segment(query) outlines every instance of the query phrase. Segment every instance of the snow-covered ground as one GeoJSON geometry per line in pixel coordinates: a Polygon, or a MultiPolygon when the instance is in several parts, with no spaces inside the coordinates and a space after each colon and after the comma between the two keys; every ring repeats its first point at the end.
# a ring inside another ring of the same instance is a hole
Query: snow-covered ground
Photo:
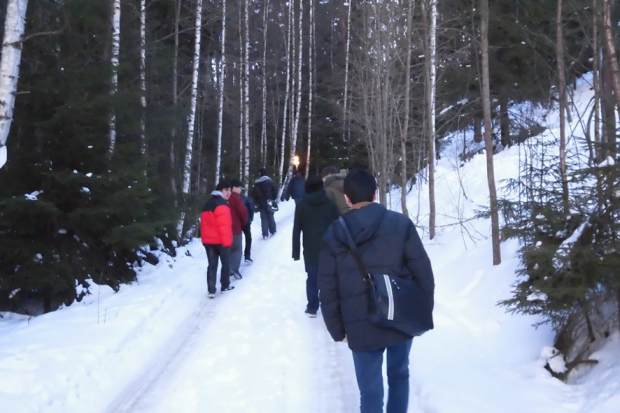
{"type": "MultiPolygon", "coordinates": [[[[291,238],[294,204],[288,201],[277,214],[278,235],[266,241],[260,239],[260,222],[254,222],[253,266],[242,266],[243,279],[235,282],[236,290],[206,300],[206,257],[201,243],[193,242],[174,259],[164,257],[159,265],[143,267],[135,284],[122,287],[119,293],[95,286],[93,295],[65,309],[32,319],[7,314],[0,321],[0,412],[22,413],[47,412],[250,412],[297,413],[358,411],[358,395],[350,352],[344,343],[332,343],[321,318],[309,319],[305,316],[305,276],[302,263],[291,261],[291,238]]],[[[517,242],[502,243],[503,264],[492,266],[489,221],[470,220],[478,206],[487,204],[486,163],[483,154],[459,168],[457,143],[448,147],[437,167],[437,212],[438,234],[431,242],[424,230],[428,211],[427,186],[414,187],[408,196],[409,214],[420,223],[419,230],[432,261],[436,278],[435,330],[414,340],[411,356],[411,413],[561,413],[616,413],[620,411],[620,336],[612,335],[607,346],[593,356],[600,363],[568,384],[557,381],[543,367],[551,353],[553,334],[548,327],[532,328],[535,318],[509,315],[495,303],[510,296],[511,285],[515,280],[517,242]]],[[[497,181],[518,175],[519,147],[514,147],[495,156],[497,181]]],[[[585,107],[591,95],[584,80],[576,94],[578,107],[585,107]]],[[[549,115],[549,136],[556,132],[558,116],[549,115]]],[[[399,193],[392,193],[393,209],[397,209],[399,193]]]]}

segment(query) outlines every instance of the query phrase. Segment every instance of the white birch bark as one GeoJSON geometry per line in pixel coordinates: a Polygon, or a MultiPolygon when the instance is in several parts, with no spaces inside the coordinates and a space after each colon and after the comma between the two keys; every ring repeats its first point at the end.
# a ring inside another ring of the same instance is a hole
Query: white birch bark
{"type": "Polygon", "coordinates": [[[245,80],[244,61],[245,57],[244,50],[245,44],[243,41],[243,25],[242,8],[239,7],[239,52],[239,59],[240,63],[239,68],[239,163],[238,161],[239,171],[238,176],[240,180],[243,180],[244,150],[244,121],[245,117],[244,104],[244,96],[245,90],[244,86],[245,80]]]}
{"type": "MultiPolygon", "coordinates": [[[[111,93],[114,97],[117,93],[118,87],[118,72],[120,48],[120,31],[121,9],[121,0],[113,0],[113,10],[111,23],[112,25],[112,53],[111,62],[112,68],[111,93]]],[[[114,154],[116,139],[116,120],[115,111],[113,108],[112,110],[109,123],[109,153],[110,157],[114,154]]]]}
{"type": "Polygon", "coordinates": [[[261,167],[266,167],[267,149],[267,110],[266,106],[267,102],[267,83],[266,66],[267,44],[268,17],[269,11],[269,0],[266,0],[264,5],[263,30],[263,50],[262,73],[263,82],[262,93],[262,119],[261,142],[261,167]]]}
{"type": "MultiPolygon", "coordinates": [[[[297,73],[296,88],[297,94],[294,102],[296,106],[293,108],[293,119],[290,143],[290,158],[294,157],[296,154],[297,139],[300,113],[301,109],[302,89],[302,73],[303,55],[302,51],[303,47],[303,0],[299,0],[299,22],[298,22],[299,38],[298,50],[296,55],[297,59],[297,73]]],[[[294,166],[290,161],[286,177],[283,184],[280,188],[279,199],[281,196],[283,191],[292,175],[294,166]]],[[[292,37],[290,41],[295,41],[292,37]]],[[[292,49],[295,49],[294,44],[292,49]]]]}
{"type": "Polygon", "coordinates": [[[141,0],[140,18],[141,22],[140,28],[141,34],[141,57],[140,74],[141,96],[142,113],[141,116],[141,152],[143,156],[146,154],[146,111],[147,107],[146,94],[146,0],[141,0]]]}
{"type": "Polygon", "coordinates": [[[245,146],[244,151],[244,166],[242,183],[244,181],[246,190],[248,189],[249,181],[250,159],[250,154],[249,111],[250,106],[249,97],[249,85],[250,81],[249,68],[250,65],[249,60],[249,49],[250,45],[249,30],[249,17],[248,0],[245,0],[244,10],[245,26],[245,44],[244,67],[244,116],[245,120],[244,125],[245,146]]]}
{"type": "MultiPolygon", "coordinates": [[[[285,149],[287,122],[288,109],[290,90],[291,64],[292,31],[292,20],[293,14],[292,12],[293,6],[291,2],[289,2],[289,16],[287,36],[287,63],[286,86],[284,107],[283,114],[282,136],[280,156],[279,173],[279,180],[281,184],[284,171],[285,149]]],[[[280,197],[282,190],[282,186],[280,189],[280,197]]]]}
{"type": "MultiPolygon", "coordinates": [[[[294,126],[293,133],[291,139],[291,157],[295,156],[298,135],[302,95],[302,80],[303,52],[303,0],[299,0],[299,20],[298,24],[299,32],[299,40],[297,58],[297,93],[294,126]]],[[[289,176],[293,168],[292,162],[289,167],[289,176]]]]}
{"type": "Polygon", "coordinates": [[[21,40],[25,31],[26,13],[28,2],[27,0],[8,0],[0,65],[0,168],[2,168],[6,162],[7,158],[7,150],[6,145],[12,121],[19,76],[22,48],[21,40]]]}
{"type": "Polygon", "coordinates": [[[344,93],[343,116],[343,138],[346,142],[346,123],[348,111],[347,102],[348,96],[349,70],[350,39],[351,10],[352,6],[352,0],[348,0],[347,25],[346,55],[345,62],[345,86],[344,93]]]}
{"type": "Polygon", "coordinates": [[[314,72],[315,35],[314,8],[314,0],[310,0],[309,9],[309,46],[308,50],[309,72],[309,89],[308,112],[308,143],[307,147],[306,170],[305,176],[307,180],[310,172],[312,139],[312,127],[313,105],[314,72]]]}
{"type": "Polygon", "coordinates": [[[184,194],[188,194],[191,180],[191,170],[193,155],[193,148],[195,128],[196,112],[198,93],[198,85],[200,65],[201,34],[202,18],[202,10],[203,0],[196,0],[195,37],[195,45],[192,84],[191,103],[188,126],[188,133],[186,145],[186,151],[184,165],[182,189],[184,194]]]}
{"type": "Polygon", "coordinates": [[[430,9],[431,14],[430,19],[430,58],[429,69],[430,75],[429,118],[429,200],[430,204],[429,225],[429,236],[432,240],[435,235],[435,226],[436,216],[434,183],[435,161],[435,139],[436,129],[435,124],[436,102],[436,37],[437,15],[437,0],[430,0],[430,9]]]}
{"type": "Polygon", "coordinates": [[[221,165],[222,143],[223,125],[224,103],[226,64],[226,0],[222,0],[222,28],[221,37],[222,47],[220,63],[219,84],[219,107],[218,122],[217,145],[217,149],[215,171],[215,183],[219,182],[221,175],[221,165]]]}

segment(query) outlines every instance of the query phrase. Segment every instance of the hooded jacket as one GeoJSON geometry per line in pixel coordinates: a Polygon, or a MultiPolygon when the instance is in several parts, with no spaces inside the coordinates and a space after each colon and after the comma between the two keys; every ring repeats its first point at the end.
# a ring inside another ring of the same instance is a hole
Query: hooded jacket
{"type": "Polygon", "coordinates": [[[344,184],[345,174],[333,174],[325,178],[324,183],[324,187],[328,197],[335,202],[339,209],[341,214],[344,214],[350,210],[350,207],[348,206],[344,197],[344,184]]]}
{"type": "Polygon", "coordinates": [[[337,207],[335,203],[327,197],[325,190],[322,188],[316,191],[308,193],[305,196],[296,206],[293,232],[293,259],[298,260],[300,257],[300,233],[303,232],[303,250],[305,267],[306,271],[317,268],[318,266],[321,244],[321,240],[325,232],[330,226],[340,215],[337,207]]]}
{"type": "MultiPolygon", "coordinates": [[[[411,338],[407,334],[371,323],[368,319],[369,298],[368,285],[347,245],[346,236],[337,220],[326,232],[323,239],[319,262],[318,281],[322,313],[328,330],[335,341],[342,341],[346,336],[350,349],[354,351],[367,351],[387,348],[401,343],[411,338]]],[[[380,204],[372,203],[359,209],[354,209],[343,216],[365,264],[370,272],[417,279],[428,297],[431,311],[434,304],[434,280],[431,264],[414,225],[410,219],[401,214],[388,210],[380,204]]]]}
{"type": "Polygon", "coordinates": [[[230,208],[228,202],[223,198],[223,194],[219,191],[213,191],[211,199],[204,205],[201,215],[201,236],[203,244],[221,245],[226,248],[230,247],[233,241],[232,220],[230,208]]]}
{"type": "Polygon", "coordinates": [[[252,197],[259,210],[267,211],[267,200],[276,200],[278,195],[278,189],[275,184],[270,177],[266,176],[262,176],[255,181],[255,184],[252,190],[252,197]]]}

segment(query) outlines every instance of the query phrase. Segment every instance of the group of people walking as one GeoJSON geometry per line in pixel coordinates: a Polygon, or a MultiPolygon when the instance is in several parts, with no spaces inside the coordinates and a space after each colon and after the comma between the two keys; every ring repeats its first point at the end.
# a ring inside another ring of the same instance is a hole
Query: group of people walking
{"type": "Polygon", "coordinates": [[[221,293],[235,289],[230,283],[230,277],[237,279],[243,279],[240,270],[242,256],[248,264],[252,264],[251,252],[252,242],[251,225],[254,217],[256,204],[261,217],[262,233],[264,239],[276,234],[276,225],[272,206],[277,198],[278,189],[273,181],[267,175],[265,170],[261,169],[260,176],[256,181],[252,191],[252,200],[244,193],[243,184],[240,180],[222,181],[217,184],[216,188],[211,194],[211,198],[205,205],[201,213],[201,237],[208,259],[207,279],[208,293],[209,298],[214,298],[216,293],[217,271],[221,261],[221,272],[220,277],[221,293]],[[245,249],[242,245],[245,236],[245,249]]]}
{"type": "MultiPolygon", "coordinates": [[[[300,261],[302,244],[306,274],[306,315],[315,319],[320,308],[328,332],[336,342],[346,342],[351,350],[359,389],[361,413],[383,413],[384,397],[382,365],[386,353],[388,390],[387,413],[403,413],[407,411],[409,395],[409,354],[414,336],[424,332],[414,333],[407,329],[397,328],[389,322],[407,312],[398,306],[421,308],[431,320],[434,303],[434,278],[430,261],[412,221],[405,215],[388,210],[376,202],[377,185],[374,176],[366,169],[354,169],[344,176],[336,167],[325,167],[319,176],[309,176],[306,181],[298,172],[292,178],[281,200],[294,199],[296,204],[292,240],[292,259],[300,261]],[[386,288],[389,293],[389,307],[387,319],[379,320],[371,308],[376,298],[375,285],[369,280],[378,275],[386,280],[386,288]],[[392,300],[401,279],[416,285],[423,298],[417,303],[406,299],[392,300]]],[[[207,275],[209,296],[214,297],[218,260],[222,262],[221,292],[232,290],[229,276],[241,278],[239,271],[242,252],[242,233],[246,234],[245,260],[250,261],[251,235],[249,229],[253,214],[252,202],[243,195],[241,181],[220,182],[203,209],[201,225],[202,237],[209,263],[207,275]]],[[[278,188],[262,169],[252,191],[253,202],[258,208],[261,218],[262,237],[266,239],[276,233],[274,214],[278,188]]]]}

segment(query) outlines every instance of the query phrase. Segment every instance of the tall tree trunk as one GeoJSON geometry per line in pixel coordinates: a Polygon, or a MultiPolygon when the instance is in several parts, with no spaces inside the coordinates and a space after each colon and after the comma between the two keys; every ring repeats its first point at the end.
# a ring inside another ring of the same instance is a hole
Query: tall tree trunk
{"type": "Polygon", "coordinates": [[[147,147],[146,140],[146,112],[147,108],[146,91],[146,0],[141,0],[140,19],[141,46],[140,75],[141,99],[142,110],[141,117],[141,152],[143,156],[145,156],[147,147]]]}
{"type": "MultiPolygon", "coordinates": [[[[118,72],[120,48],[120,31],[121,9],[121,0],[113,0],[113,9],[111,22],[112,26],[112,51],[111,64],[112,68],[111,89],[111,95],[115,98],[118,88],[118,72]]],[[[116,142],[116,122],[115,109],[112,109],[109,121],[109,156],[112,157],[114,153],[116,142]]]]}
{"type": "Polygon", "coordinates": [[[250,134],[249,130],[250,118],[250,99],[249,95],[250,91],[249,85],[250,81],[250,74],[249,69],[250,65],[249,54],[250,43],[249,20],[249,15],[248,4],[249,0],[245,0],[244,10],[245,30],[244,78],[244,121],[244,136],[245,140],[244,149],[244,166],[242,183],[243,181],[247,191],[249,188],[250,158],[250,134]]]}
{"type": "Polygon", "coordinates": [[[189,116],[188,129],[184,167],[182,188],[184,194],[188,194],[190,188],[191,174],[193,155],[193,147],[195,128],[196,113],[198,94],[198,86],[200,66],[201,35],[202,19],[202,10],[203,0],[196,0],[196,7],[195,30],[195,45],[192,83],[191,104],[189,116]]]}
{"type": "Polygon", "coordinates": [[[601,141],[600,130],[600,62],[599,29],[599,9],[598,0],[593,0],[593,27],[592,42],[593,52],[593,79],[594,101],[594,142],[594,157],[593,162],[598,163],[599,162],[601,141]]]}
{"type": "MultiPolygon", "coordinates": [[[[176,114],[178,103],[178,65],[179,43],[179,25],[182,0],[176,0],[175,8],[174,35],[175,42],[173,64],[173,105],[174,113],[176,114]]],[[[177,206],[177,194],[176,171],[176,158],[175,154],[177,130],[176,123],[175,121],[171,134],[169,158],[170,158],[171,181],[170,182],[172,191],[175,200],[174,205],[177,206]]]]}
{"type": "Polygon", "coordinates": [[[410,106],[411,72],[412,42],[412,24],[414,4],[414,0],[409,0],[407,22],[407,47],[405,87],[405,113],[404,124],[401,136],[401,164],[402,168],[401,177],[401,208],[402,212],[405,216],[409,215],[406,201],[407,193],[407,144],[409,129],[410,106]]]}
{"type": "MultiPolygon", "coordinates": [[[[615,97],[615,102],[618,113],[620,116],[620,71],[615,46],[611,18],[611,6],[609,0],[602,0],[603,18],[603,23],[604,49],[606,53],[605,60],[605,71],[612,86],[615,97]]],[[[614,121],[614,131],[610,131],[608,135],[608,150],[611,152],[612,156],[615,155],[616,149],[616,141],[617,141],[615,129],[616,126],[614,121]]]]}
{"type": "MultiPolygon", "coordinates": [[[[427,30],[426,36],[428,47],[425,48],[425,54],[427,57],[427,80],[426,85],[427,108],[428,144],[428,160],[429,182],[429,236],[431,240],[435,237],[436,225],[435,181],[435,141],[436,85],[436,32],[437,10],[437,0],[428,0],[430,8],[430,29],[427,24],[423,24],[427,30]]],[[[423,19],[426,20],[427,13],[425,4],[423,0],[421,3],[423,14],[423,19]]]]}
{"type": "Polygon", "coordinates": [[[0,66],[0,168],[2,168],[6,162],[7,158],[7,151],[6,144],[9,134],[12,121],[19,76],[22,49],[23,45],[21,41],[25,31],[26,17],[26,13],[28,2],[27,0],[9,0],[7,5],[0,66]]]}
{"type": "Polygon", "coordinates": [[[265,168],[267,157],[267,107],[266,109],[267,101],[267,80],[266,67],[267,45],[268,16],[269,14],[269,0],[265,0],[263,23],[263,50],[262,73],[262,79],[263,83],[262,90],[262,118],[261,141],[261,167],[265,168]]]}
{"type": "Polygon", "coordinates": [[[560,140],[559,157],[562,187],[562,197],[564,209],[564,213],[568,215],[569,209],[569,203],[568,184],[566,160],[566,123],[565,119],[566,103],[566,85],[564,61],[564,55],[562,19],[562,0],[558,0],[557,4],[556,25],[556,55],[558,75],[559,106],[560,116],[560,140]]]}
{"type": "Polygon", "coordinates": [[[476,113],[474,116],[474,142],[475,142],[479,143],[483,141],[482,132],[482,125],[483,119],[476,113]]]}
{"type": "Polygon", "coordinates": [[[611,6],[609,0],[601,0],[603,8],[603,25],[605,49],[607,55],[607,59],[609,63],[609,67],[611,74],[611,79],[616,101],[616,105],[619,115],[620,113],[620,71],[616,51],[611,20],[611,6]]]}
{"type": "MultiPolygon", "coordinates": [[[[301,108],[302,92],[302,85],[303,47],[303,0],[299,0],[299,15],[298,28],[299,32],[298,47],[297,54],[294,56],[297,57],[297,71],[296,90],[295,107],[293,108],[293,120],[290,143],[290,156],[291,158],[296,155],[298,133],[301,108]]],[[[293,172],[294,165],[290,161],[286,177],[283,184],[280,189],[279,197],[281,197],[283,191],[293,172]]],[[[292,49],[295,49],[294,44],[292,49]]]]}
{"type": "Polygon", "coordinates": [[[225,89],[226,69],[227,71],[226,60],[226,4],[227,0],[222,0],[222,20],[221,43],[222,46],[221,51],[219,77],[219,101],[218,124],[217,142],[216,147],[217,147],[215,171],[215,183],[219,182],[221,178],[221,168],[222,146],[223,122],[225,89]]]}
{"type": "Polygon", "coordinates": [[[607,55],[603,53],[601,65],[601,79],[603,86],[601,90],[603,126],[603,143],[604,149],[601,154],[601,160],[607,157],[609,152],[609,148],[615,140],[616,130],[615,100],[613,94],[613,90],[611,72],[607,55]]]}
{"type": "Polygon", "coordinates": [[[239,160],[238,164],[239,170],[238,176],[240,180],[243,180],[244,152],[244,129],[245,113],[244,109],[245,95],[245,81],[246,81],[244,73],[245,57],[244,50],[245,44],[243,39],[244,37],[243,26],[244,22],[241,5],[238,10],[239,14],[238,23],[239,21],[239,59],[240,63],[239,68],[239,160]]]}
{"type": "Polygon", "coordinates": [[[349,109],[347,105],[348,94],[349,72],[350,39],[351,12],[352,6],[352,0],[348,0],[347,23],[346,55],[345,60],[345,80],[343,112],[343,139],[346,143],[347,117],[348,111],[349,109]]]}
{"type": "Polygon", "coordinates": [[[310,0],[309,9],[309,47],[308,51],[309,71],[309,89],[308,112],[308,143],[307,147],[306,170],[305,176],[307,180],[310,173],[312,143],[312,127],[313,105],[314,72],[315,34],[314,7],[314,0],[310,0]]]}
{"type": "Polygon", "coordinates": [[[500,121],[501,137],[502,147],[507,148],[511,146],[510,128],[509,105],[509,100],[507,92],[505,88],[502,88],[500,95],[500,121]]]}
{"type": "MultiPolygon", "coordinates": [[[[291,48],[293,47],[292,42],[293,38],[292,33],[293,5],[290,1],[288,5],[289,9],[289,17],[288,24],[287,41],[286,45],[287,49],[287,65],[286,84],[285,99],[283,111],[282,135],[279,170],[279,184],[281,184],[284,173],[285,152],[285,148],[287,124],[288,108],[290,93],[291,69],[291,48]]],[[[280,194],[281,194],[283,186],[280,187],[280,194]]]]}
{"type": "Polygon", "coordinates": [[[487,162],[487,174],[490,197],[490,201],[492,228],[492,236],[493,264],[498,266],[501,262],[500,235],[498,209],[497,197],[495,184],[493,158],[492,130],[490,88],[489,60],[488,49],[488,0],[480,0],[481,26],[481,43],[482,65],[482,100],[484,116],[485,132],[485,143],[487,162]]]}

